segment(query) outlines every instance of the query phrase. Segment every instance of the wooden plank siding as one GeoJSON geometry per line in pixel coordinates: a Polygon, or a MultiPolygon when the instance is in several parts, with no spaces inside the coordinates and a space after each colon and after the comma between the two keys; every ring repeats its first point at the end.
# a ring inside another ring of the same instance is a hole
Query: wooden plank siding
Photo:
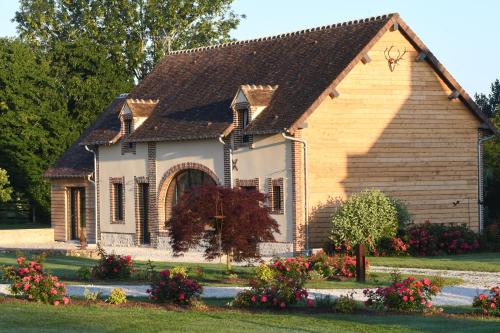
{"type": "Polygon", "coordinates": [[[326,98],[307,120],[308,126],[303,132],[303,136],[308,142],[310,222],[310,240],[313,247],[324,246],[331,228],[330,219],[332,208],[329,198],[343,197],[366,188],[377,188],[406,202],[415,222],[420,223],[426,220],[437,223],[466,223],[474,230],[478,230],[477,173],[477,141],[479,121],[458,99],[448,100],[451,91],[437,75],[428,63],[416,61],[418,53],[399,31],[386,33],[368,53],[372,61],[366,64],[360,62],[335,89],[341,94],[334,99],[326,98]],[[393,45],[393,51],[406,49],[407,53],[391,73],[384,55],[384,50],[393,45]]]}
{"type": "Polygon", "coordinates": [[[70,239],[70,206],[69,191],[71,187],[85,187],[85,201],[86,231],[87,243],[95,243],[95,213],[94,185],[86,179],[73,179],[69,178],[67,179],[51,179],[51,225],[54,230],[54,237],[56,241],[66,241],[70,239]]]}

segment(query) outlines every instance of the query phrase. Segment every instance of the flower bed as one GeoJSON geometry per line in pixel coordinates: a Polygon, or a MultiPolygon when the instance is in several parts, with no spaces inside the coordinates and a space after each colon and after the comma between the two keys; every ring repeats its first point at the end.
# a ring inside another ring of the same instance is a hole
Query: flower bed
{"type": "Polygon", "coordinates": [[[483,314],[488,315],[500,316],[500,286],[495,287],[491,288],[488,295],[484,294],[481,294],[475,297],[473,303],[473,307],[478,308],[483,314]]]}
{"type": "Polygon", "coordinates": [[[270,265],[262,264],[257,270],[256,276],[250,283],[251,289],[242,292],[237,295],[233,304],[237,306],[250,307],[274,307],[282,309],[286,308],[293,304],[304,303],[308,306],[314,306],[313,300],[308,298],[308,292],[304,289],[304,285],[308,278],[311,267],[307,259],[300,257],[295,258],[277,259],[270,265]]]}
{"type": "Polygon", "coordinates": [[[423,311],[432,308],[432,297],[436,295],[440,290],[440,287],[434,284],[428,279],[424,278],[425,279],[418,280],[411,276],[401,281],[397,281],[385,288],[379,288],[375,290],[364,289],[364,294],[369,298],[365,302],[365,306],[373,308],[377,310],[389,310],[412,311],[423,311]]]}
{"type": "Polygon", "coordinates": [[[202,293],[202,287],[195,281],[189,278],[181,272],[173,273],[169,270],[163,270],[153,280],[151,284],[151,288],[147,290],[151,299],[158,303],[172,302],[178,304],[190,304],[195,299],[199,298],[202,293]]]}
{"type": "Polygon", "coordinates": [[[58,276],[52,276],[43,270],[43,265],[41,257],[28,262],[25,257],[17,257],[17,267],[11,266],[4,268],[3,273],[3,278],[10,283],[10,290],[14,296],[33,301],[43,302],[43,303],[56,305],[69,303],[69,299],[66,295],[66,291],[64,283],[58,281],[58,276]]]}
{"type": "Polygon", "coordinates": [[[93,268],[92,272],[95,277],[102,279],[129,279],[133,270],[133,264],[131,256],[109,255],[106,254],[103,249],[99,247],[100,260],[97,265],[93,268]]]}
{"type": "MultiPolygon", "coordinates": [[[[329,256],[323,251],[321,251],[308,258],[311,269],[317,273],[325,278],[332,278],[339,277],[354,278],[356,271],[356,257],[348,255],[339,255],[329,256]]],[[[369,265],[369,261],[365,259],[365,262],[367,269],[369,265]]]]}
{"type": "Polygon", "coordinates": [[[409,250],[412,255],[425,256],[435,256],[441,254],[460,254],[470,252],[479,249],[480,246],[477,234],[470,230],[465,226],[446,226],[438,224],[431,224],[428,220],[426,223],[409,227],[406,233],[406,237],[410,246],[409,250]]]}

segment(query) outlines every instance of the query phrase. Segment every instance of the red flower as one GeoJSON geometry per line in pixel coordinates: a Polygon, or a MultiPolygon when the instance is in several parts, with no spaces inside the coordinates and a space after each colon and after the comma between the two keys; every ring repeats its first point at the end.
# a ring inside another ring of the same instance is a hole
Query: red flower
{"type": "Polygon", "coordinates": [[[266,303],[267,301],[267,296],[263,295],[262,297],[261,295],[261,301],[262,303],[266,303]]]}
{"type": "Polygon", "coordinates": [[[185,298],[185,294],[181,292],[178,297],[180,301],[183,301],[185,298]]]}

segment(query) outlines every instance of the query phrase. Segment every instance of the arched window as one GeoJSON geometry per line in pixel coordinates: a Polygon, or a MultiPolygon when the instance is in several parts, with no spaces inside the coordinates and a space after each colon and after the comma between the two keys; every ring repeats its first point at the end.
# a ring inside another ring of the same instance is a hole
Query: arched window
{"type": "Polygon", "coordinates": [[[167,220],[171,215],[172,209],[178,202],[180,198],[185,192],[194,188],[199,187],[205,185],[215,185],[216,183],[212,177],[206,173],[200,170],[194,169],[187,169],[182,171],[175,175],[169,185],[165,199],[165,216],[167,220]]]}

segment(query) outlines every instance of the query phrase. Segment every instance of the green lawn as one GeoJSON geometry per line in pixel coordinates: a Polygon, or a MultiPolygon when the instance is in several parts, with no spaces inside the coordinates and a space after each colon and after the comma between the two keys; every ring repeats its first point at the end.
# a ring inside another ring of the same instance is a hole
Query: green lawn
{"type": "Polygon", "coordinates": [[[452,270],[480,271],[485,272],[500,272],[500,253],[475,253],[469,254],[447,256],[425,257],[369,257],[368,259],[371,265],[396,267],[417,268],[452,270]]]}
{"type": "Polygon", "coordinates": [[[6,301],[0,304],[0,331],[14,332],[164,332],[309,332],[455,332],[459,333],[496,332],[500,331],[500,320],[496,319],[485,320],[473,317],[464,317],[393,315],[356,314],[348,315],[325,313],[321,314],[302,312],[275,312],[267,311],[251,312],[213,308],[204,312],[142,307],[137,306],[123,307],[96,305],[72,305],[65,307],[56,307],[42,304],[6,301]]]}
{"type": "MultiPolygon", "coordinates": [[[[238,275],[238,280],[229,280],[225,264],[214,263],[206,264],[179,263],[154,262],[155,268],[157,270],[169,268],[180,265],[188,267],[191,271],[197,266],[201,267],[203,271],[203,277],[200,281],[203,285],[212,286],[226,286],[247,285],[247,281],[252,275],[253,271],[253,267],[233,266],[233,271],[238,275]]],[[[63,256],[48,256],[45,266],[48,271],[66,281],[82,283],[78,280],[76,272],[82,266],[92,267],[97,260],[77,257],[63,256]]],[[[365,283],[358,283],[354,280],[342,281],[327,281],[323,280],[315,281],[311,281],[306,284],[307,288],[329,289],[348,288],[358,288],[375,287],[389,284],[390,280],[390,274],[384,273],[370,273],[365,283]]],[[[15,264],[16,255],[12,254],[0,254],[0,265],[11,265],[15,264]]],[[[139,269],[144,269],[146,266],[146,262],[140,261],[134,261],[134,266],[139,269]]],[[[445,279],[445,284],[458,284],[463,281],[459,279],[447,279],[445,279]]],[[[138,281],[131,280],[124,283],[137,283],[138,281]]]]}

